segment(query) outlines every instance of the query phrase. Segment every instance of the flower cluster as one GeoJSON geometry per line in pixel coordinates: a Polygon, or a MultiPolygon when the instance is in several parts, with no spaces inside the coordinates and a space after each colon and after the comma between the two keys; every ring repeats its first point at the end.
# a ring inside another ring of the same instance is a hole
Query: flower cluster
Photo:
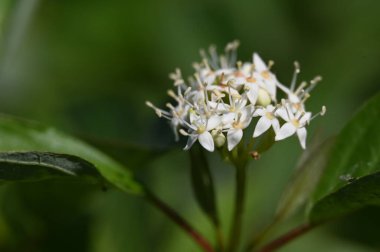
{"type": "Polygon", "coordinates": [[[243,130],[249,127],[254,117],[258,117],[252,138],[256,138],[271,128],[275,131],[275,141],[284,139],[296,133],[303,149],[306,145],[306,127],[314,117],[326,113],[323,105],[321,112],[313,116],[311,112],[306,111],[305,102],[310,96],[310,92],[322,78],[318,76],[308,83],[304,81],[296,88],[297,76],[300,71],[298,63],[295,61],[295,70],[290,87],[281,84],[270,70],[274,63],[271,61],[267,64],[260,58],[258,54],[254,53],[252,62],[245,62],[237,61],[237,55],[236,51],[239,43],[235,41],[227,44],[224,55],[218,55],[215,47],[211,46],[207,55],[205,51],[201,51],[202,62],[194,64],[195,74],[186,82],[183,78],[179,68],[169,76],[174,82],[174,89],[168,91],[168,95],[176,101],[174,105],[170,103],[166,104],[168,110],[163,110],[154,106],[150,101],[145,103],[154,110],[158,116],[169,120],[177,141],[180,134],[189,137],[185,150],[189,149],[197,140],[207,150],[212,152],[215,148],[224,146],[226,141],[229,152],[236,147],[243,138],[243,130]],[[277,90],[282,90],[284,99],[277,100],[277,90]]]}

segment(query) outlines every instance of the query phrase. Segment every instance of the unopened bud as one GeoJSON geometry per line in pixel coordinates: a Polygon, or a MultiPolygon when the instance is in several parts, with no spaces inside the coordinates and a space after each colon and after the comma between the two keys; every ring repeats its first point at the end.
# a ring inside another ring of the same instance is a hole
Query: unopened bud
{"type": "Polygon", "coordinates": [[[269,93],[265,90],[264,89],[260,88],[258,92],[258,97],[257,101],[259,105],[264,106],[266,106],[270,104],[271,103],[271,99],[269,93]]]}
{"type": "Polygon", "coordinates": [[[212,130],[211,134],[213,138],[214,142],[216,146],[216,147],[220,148],[221,147],[225,144],[226,140],[226,138],[223,133],[219,130],[212,130]]]}

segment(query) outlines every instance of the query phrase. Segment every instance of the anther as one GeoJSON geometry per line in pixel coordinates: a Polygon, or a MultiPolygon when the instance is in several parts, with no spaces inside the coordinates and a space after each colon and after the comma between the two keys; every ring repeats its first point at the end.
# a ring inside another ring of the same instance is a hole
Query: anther
{"type": "Polygon", "coordinates": [[[298,62],[296,60],[294,63],[295,71],[295,73],[299,74],[300,72],[300,66],[298,62]]]}
{"type": "Polygon", "coordinates": [[[179,133],[185,136],[189,136],[189,133],[182,129],[181,130],[180,128],[179,133]]]}
{"type": "Polygon", "coordinates": [[[274,64],[274,61],[273,60],[269,60],[268,65],[268,70],[270,70],[274,64]]]}
{"type": "Polygon", "coordinates": [[[326,106],[322,106],[322,109],[320,113],[321,116],[324,116],[326,112],[327,111],[326,106]]]}

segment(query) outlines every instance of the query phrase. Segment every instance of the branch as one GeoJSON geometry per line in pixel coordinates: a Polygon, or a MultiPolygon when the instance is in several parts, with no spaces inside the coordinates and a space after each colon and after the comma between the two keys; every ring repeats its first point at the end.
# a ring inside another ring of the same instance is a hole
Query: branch
{"type": "Polygon", "coordinates": [[[189,235],[205,252],[215,252],[211,244],[197,231],[184,219],[174,210],[171,208],[165,203],[156,197],[156,196],[149,192],[147,192],[146,195],[147,200],[156,207],[160,210],[168,217],[173,221],[189,235]]]}
{"type": "Polygon", "coordinates": [[[317,226],[316,224],[305,224],[291,230],[287,233],[281,236],[270,242],[266,245],[265,246],[258,250],[258,252],[270,252],[274,251],[292,241],[296,238],[306,233],[310,230],[317,226]]]}

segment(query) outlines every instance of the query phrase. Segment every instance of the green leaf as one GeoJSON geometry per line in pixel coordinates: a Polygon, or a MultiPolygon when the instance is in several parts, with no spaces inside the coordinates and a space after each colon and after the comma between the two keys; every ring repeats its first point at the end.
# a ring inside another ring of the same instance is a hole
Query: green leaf
{"type": "Polygon", "coordinates": [[[311,222],[315,223],[324,221],[345,215],[351,212],[367,206],[374,205],[380,206],[380,172],[366,176],[351,182],[337,191],[320,200],[313,208],[310,214],[310,218],[311,222]]]}
{"type": "Polygon", "coordinates": [[[194,193],[197,201],[201,208],[205,213],[212,221],[215,225],[219,225],[219,220],[217,212],[215,195],[214,186],[210,169],[208,164],[207,159],[203,150],[197,143],[190,149],[191,169],[191,180],[194,193]]]}
{"type": "Polygon", "coordinates": [[[329,152],[335,141],[335,138],[330,138],[318,145],[307,149],[302,155],[296,170],[290,182],[284,191],[276,212],[276,220],[280,221],[289,217],[301,207],[307,201],[314,190],[323,172],[327,162],[329,152]]]}
{"type": "Polygon", "coordinates": [[[309,216],[311,222],[318,222],[342,215],[374,203],[379,196],[380,183],[377,183],[380,170],[380,136],[379,132],[380,118],[380,93],[368,101],[364,106],[345,127],[339,135],[337,141],[332,150],[324,173],[314,193],[312,207],[309,216]]]}
{"type": "Polygon", "coordinates": [[[32,151],[43,152],[49,152],[77,156],[94,165],[99,172],[107,181],[124,191],[137,194],[143,194],[144,190],[141,184],[136,181],[132,172],[121,165],[101,152],[81,141],[58,131],[56,129],[42,125],[38,123],[23,120],[8,116],[0,115],[0,152],[28,152],[32,151]]]}
{"type": "Polygon", "coordinates": [[[100,180],[101,178],[100,174],[92,164],[78,157],[70,155],[44,152],[2,152],[0,155],[0,181],[32,181],[48,179],[59,177],[75,177],[93,180],[100,180]]]}

